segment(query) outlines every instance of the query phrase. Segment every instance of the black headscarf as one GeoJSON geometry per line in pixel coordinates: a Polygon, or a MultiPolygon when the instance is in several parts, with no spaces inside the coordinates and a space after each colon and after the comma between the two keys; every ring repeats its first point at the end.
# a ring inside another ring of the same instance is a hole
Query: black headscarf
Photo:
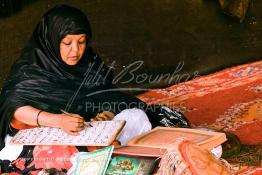
{"type": "Polygon", "coordinates": [[[81,115],[87,120],[96,115],[96,113],[106,110],[117,113],[127,107],[136,107],[141,101],[127,94],[120,92],[119,90],[107,91],[109,89],[113,89],[116,87],[111,83],[113,76],[112,71],[105,65],[102,62],[98,55],[94,53],[90,45],[91,37],[91,31],[88,19],[83,12],[75,8],[65,5],[61,5],[53,8],[44,15],[34,31],[28,43],[22,52],[20,57],[12,67],[9,75],[7,79],[4,83],[0,98],[0,132],[1,136],[0,145],[0,151],[4,146],[4,139],[8,131],[11,119],[16,109],[23,106],[29,105],[42,110],[54,113],[61,113],[60,110],[64,109],[72,113],[76,113],[81,115]],[[87,46],[85,51],[80,61],[74,66],[65,64],[61,58],[59,48],[60,41],[68,34],[82,34],[86,34],[87,46]]]}

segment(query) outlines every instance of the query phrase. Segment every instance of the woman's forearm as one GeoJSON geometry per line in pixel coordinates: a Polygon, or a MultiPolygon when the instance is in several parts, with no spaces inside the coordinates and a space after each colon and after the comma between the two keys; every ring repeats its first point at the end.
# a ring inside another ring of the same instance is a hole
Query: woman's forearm
{"type": "Polygon", "coordinates": [[[65,132],[71,135],[79,135],[79,132],[84,129],[84,119],[80,116],[81,115],[69,113],[71,114],[62,114],[64,113],[59,114],[55,114],[44,111],[40,113],[38,112],[42,111],[38,109],[31,106],[25,106],[18,108],[15,112],[13,117],[17,120],[25,124],[35,126],[39,125],[42,126],[46,126],[60,128],[65,132]]]}
{"type": "Polygon", "coordinates": [[[38,119],[38,123],[42,126],[47,126],[61,128],[61,121],[63,119],[59,115],[51,113],[44,111],[41,112],[37,118],[37,116],[40,110],[31,106],[22,106],[24,107],[19,107],[15,112],[13,117],[17,120],[28,125],[38,126],[37,125],[37,121],[38,119]]]}

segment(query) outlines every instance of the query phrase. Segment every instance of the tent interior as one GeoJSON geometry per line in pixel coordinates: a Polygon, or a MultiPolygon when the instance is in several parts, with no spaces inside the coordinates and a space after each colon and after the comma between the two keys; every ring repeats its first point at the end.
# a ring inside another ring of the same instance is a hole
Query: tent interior
{"type": "Polygon", "coordinates": [[[260,168],[261,174],[262,138],[260,133],[262,128],[261,96],[262,76],[262,1],[256,0],[146,0],[120,1],[110,0],[104,1],[96,0],[92,1],[74,0],[1,0],[0,15],[0,80],[1,86],[9,71],[11,66],[18,57],[42,15],[49,9],[58,4],[69,4],[82,10],[88,17],[91,24],[93,36],[91,44],[106,64],[113,67],[114,75],[119,77],[114,81],[119,88],[128,88],[127,91],[150,104],[157,103],[168,106],[181,112],[188,118],[194,127],[207,127],[228,132],[227,138],[232,142],[223,145],[224,158],[231,164],[238,165],[245,167],[260,168]],[[242,118],[247,115],[247,119],[242,118]]]}

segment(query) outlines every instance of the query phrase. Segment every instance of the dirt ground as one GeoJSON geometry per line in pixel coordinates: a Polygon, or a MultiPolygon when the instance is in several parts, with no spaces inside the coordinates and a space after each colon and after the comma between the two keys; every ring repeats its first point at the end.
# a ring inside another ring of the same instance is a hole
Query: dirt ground
{"type": "Polygon", "coordinates": [[[162,1],[156,0],[144,0],[122,1],[109,0],[105,1],[95,0],[91,1],[83,0],[39,0],[27,4],[18,12],[11,16],[0,19],[0,85],[6,76],[12,63],[17,59],[22,49],[26,43],[40,18],[47,10],[57,4],[65,3],[82,9],[88,15],[93,31],[93,38],[92,45],[108,65],[115,61],[115,73],[117,74],[129,65],[137,61],[141,61],[141,67],[133,66],[137,68],[134,72],[135,76],[145,73],[152,76],[164,73],[173,73],[181,75],[179,82],[170,82],[160,81],[157,83],[151,83],[147,80],[138,82],[134,79],[128,83],[118,82],[119,86],[156,87],[163,87],[193,78],[197,76],[213,72],[226,67],[259,60],[262,58],[262,1],[258,0],[253,0],[250,7],[245,20],[241,23],[237,20],[229,17],[222,13],[218,1],[210,0],[166,0],[162,1]]]}

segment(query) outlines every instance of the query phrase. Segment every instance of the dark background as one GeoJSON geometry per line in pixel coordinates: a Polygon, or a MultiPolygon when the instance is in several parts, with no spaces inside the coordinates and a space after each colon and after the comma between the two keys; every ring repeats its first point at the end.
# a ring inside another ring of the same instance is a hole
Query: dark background
{"type": "MultiPolygon", "coordinates": [[[[177,72],[177,76],[172,82],[164,80],[154,83],[149,83],[148,80],[138,82],[132,81],[128,83],[123,83],[122,78],[118,85],[122,87],[146,87],[150,88],[163,87],[193,78],[197,76],[215,72],[223,68],[250,62],[261,60],[262,56],[262,0],[253,0],[246,15],[246,19],[241,23],[236,19],[226,16],[222,11],[217,0],[106,0],[43,0],[33,1],[31,0],[24,4],[21,10],[11,15],[3,15],[5,8],[1,8],[0,29],[0,85],[8,73],[11,65],[19,55],[21,50],[25,45],[37,23],[45,12],[56,4],[68,4],[80,8],[87,14],[91,24],[93,32],[93,36],[92,45],[106,63],[110,64],[115,60],[114,70],[116,75],[124,69],[128,65],[138,60],[142,60],[144,62],[142,66],[134,71],[135,76],[145,73],[153,78],[160,74],[177,72]]],[[[131,80],[129,75],[125,75],[126,80],[131,80]]]]}

